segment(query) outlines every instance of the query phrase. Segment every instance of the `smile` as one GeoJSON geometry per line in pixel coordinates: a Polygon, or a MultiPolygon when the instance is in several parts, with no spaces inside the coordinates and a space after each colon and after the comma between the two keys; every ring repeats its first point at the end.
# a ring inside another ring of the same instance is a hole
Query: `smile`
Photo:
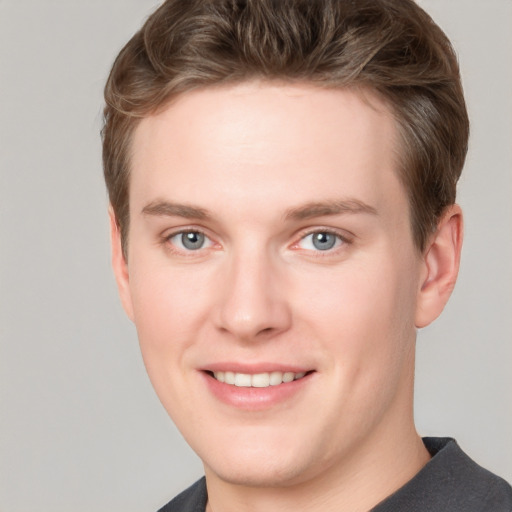
{"type": "Polygon", "coordinates": [[[207,389],[221,402],[242,411],[251,412],[269,410],[279,406],[292,400],[298,399],[311,388],[316,370],[299,367],[283,366],[276,368],[277,365],[260,363],[251,365],[234,363],[222,363],[218,362],[200,371],[207,389]]]}
{"type": "Polygon", "coordinates": [[[276,386],[303,378],[306,374],[306,372],[295,373],[293,372],[283,372],[277,371],[253,374],[230,372],[232,371],[217,371],[213,373],[213,377],[219,382],[240,387],[247,387],[264,388],[272,386],[276,386]]]}

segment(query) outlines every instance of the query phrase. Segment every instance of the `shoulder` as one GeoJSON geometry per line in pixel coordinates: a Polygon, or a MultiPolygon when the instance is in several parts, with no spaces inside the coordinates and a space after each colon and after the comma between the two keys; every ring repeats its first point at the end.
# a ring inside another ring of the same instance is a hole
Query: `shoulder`
{"type": "Polygon", "coordinates": [[[158,512],[204,512],[206,507],[207,495],[205,478],[203,477],[160,509],[158,512]]]}
{"type": "Polygon", "coordinates": [[[469,456],[465,454],[454,440],[449,438],[425,438],[423,442],[433,457],[426,466],[410,481],[403,487],[375,508],[373,512],[394,512],[414,510],[425,512],[435,512],[442,510],[453,512],[512,512],[512,489],[507,482],[475,463],[469,456]]]}

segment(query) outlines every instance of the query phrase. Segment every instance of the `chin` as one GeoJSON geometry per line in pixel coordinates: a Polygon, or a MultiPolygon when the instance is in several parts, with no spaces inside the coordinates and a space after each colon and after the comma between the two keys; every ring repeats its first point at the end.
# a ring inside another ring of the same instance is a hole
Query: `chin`
{"type": "Polygon", "coordinates": [[[302,443],[295,442],[288,433],[287,440],[280,436],[268,439],[261,435],[259,439],[250,439],[250,436],[246,436],[238,443],[232,439],[230,444],[217,451],[207,450],[208,453],[199,453],[204,463],[206,472],[215,474],[217,478],[232,484],[250,487],[283,487],[292,486],[313,476],[314,467],[325,467],[326,460],[315,461],[314,453],[307,450],[302,443]]]}
{"type": "Polygon", "coordinates": [[[221,463],[215,463],[211,466],[204,465],[208,472],[213,472],[220,479],[231,484],[240,486],[266,488],[291,486],[299,482],[304,478],[302,469],[302,465],[295,462],[279,463],[283,461],[252,461],[249,463],[240,463],[240,461],[233,461],[225,460],[221,463]]]}

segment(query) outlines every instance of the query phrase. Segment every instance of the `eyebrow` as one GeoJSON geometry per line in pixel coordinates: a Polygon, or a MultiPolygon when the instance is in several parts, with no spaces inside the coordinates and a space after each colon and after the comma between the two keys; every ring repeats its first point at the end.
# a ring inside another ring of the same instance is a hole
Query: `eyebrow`
{"type": "Polygon", "coordinates": [[[378,215],[377,209],[357,199],[345,199],[343,200],[336,200],[317,202],[313,202],[294,208],[287,210],[285,214],[285,219],[300,220],[304,220],[316,217],[343,214],[362,214],[378,215]]]}
{"type": "MultiPolygon", "coordinates": [[[[304,220],[316,217],[343,214],[356,214],[361,213],[373,215],[377,215],[377,210],[373,207],[357,199],[345,199],[343,200],[336,200],[315,202],[311,202],[301,206],[289,209],[285,212],[284,216],[285,220],[304,220]]],[[[156,216],[174,216],[198,220],[205,220],[213,217],[208,210],[195,206],[159,200],[150,203],[142,209],[142,214],[156,216]]]]}
{"type": "Polygon", "coordinates": [[[176,216],[191,219],[204,220],[211,217],[210,213],[206,210],[202,208],[184,204],[174,203],[166,201],[154,201],[145,206],[142,210],[142,214],[146,215],[161,216],[176,216]]]}

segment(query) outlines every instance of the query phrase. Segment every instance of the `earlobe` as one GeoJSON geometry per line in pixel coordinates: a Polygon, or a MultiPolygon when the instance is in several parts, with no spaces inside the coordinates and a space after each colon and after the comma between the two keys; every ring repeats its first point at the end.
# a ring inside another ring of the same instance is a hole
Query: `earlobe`
{"type": "Polygon", "coordinates": [[[463,221],[461,208],[456,204],[449,207],[442,216],[435,233],[430,240],[427,248],[423,256],[423,273],[419,285],[417,306],[415,323],[417,328],[425,327],[437,318],[444,308],[454,288],[458,274],[463,236],[463,221]]]}
{"type": "Polygon", "coordinates": [[[129,276],[128,265],[122,247],[120,230],[112,206],[110,206],[109,209],[110,229],[111,239],[111,249],[112,265],[122,305],[128,317],[133,321],[133,310],[129,282],[129,276]]]}

